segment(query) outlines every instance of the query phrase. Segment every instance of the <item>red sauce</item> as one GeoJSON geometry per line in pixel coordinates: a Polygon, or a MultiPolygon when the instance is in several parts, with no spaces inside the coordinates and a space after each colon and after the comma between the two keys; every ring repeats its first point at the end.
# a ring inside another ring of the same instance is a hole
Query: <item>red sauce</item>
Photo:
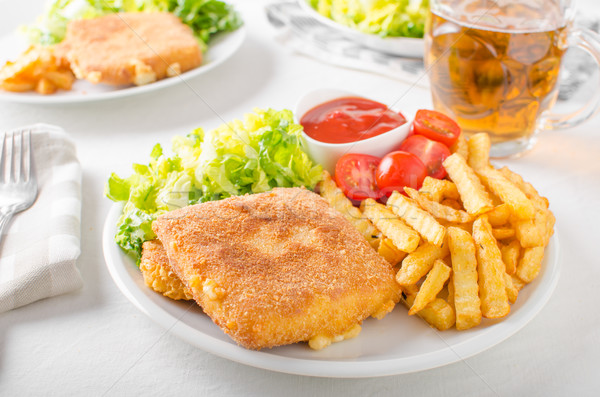
{"type": "Polygon", "coordinates": [[[406,123],[406,120],[403,115],[389,110],[386,105],[362,97],[344,97],[320,104],[307,112],[300,121],[307,135],[316,140],[327,143],[346,143],[359,141],[379,135],[406,123]]]}

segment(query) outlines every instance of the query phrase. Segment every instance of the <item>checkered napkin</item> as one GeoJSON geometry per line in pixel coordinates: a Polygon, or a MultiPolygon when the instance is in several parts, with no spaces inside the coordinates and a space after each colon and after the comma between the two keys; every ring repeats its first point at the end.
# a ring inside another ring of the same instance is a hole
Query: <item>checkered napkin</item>
{"type": "Polygon", "coordinates": [[[6,227],[0,243],[0,313],[22,306],[41,299],[59,295],[82,287],[82,280],[76,265],[76,260],[80,254],[81,184],[81,168],[77,158],[74,144],[62,129],[49,125],[38,124],[23,128],[32,130],[33,154],[39,192],[36,202],[26,211],[16,214],[6,227]]]}
{"type": "Polygon", "coordinates": [[[321,61],[335,65],[380,74],[423,87],[428,87],[428,81],[425,75],[422,59],[406,58],[384,53],[361,46],[338,31],[319,22],[304,11],[296,0],[291,1],[287,0],[266,5],[265,10],[269,21],[276,30],[275,38],[286,48],[321,61]]]}

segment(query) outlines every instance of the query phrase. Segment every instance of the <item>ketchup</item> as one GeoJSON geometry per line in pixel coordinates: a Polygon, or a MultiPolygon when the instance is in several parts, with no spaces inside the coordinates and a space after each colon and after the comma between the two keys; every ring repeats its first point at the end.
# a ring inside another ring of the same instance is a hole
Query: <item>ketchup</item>
{"type": "Polygon", "coordinates": [[[385,133],[407,122],[402,113],[396,113],[388,109],[386,105],[362,97],[343,97],[318,105],[307,112],[300,121],[307,135],[316,140],[326,143],[348,143],[367,139],[385,133]]]}

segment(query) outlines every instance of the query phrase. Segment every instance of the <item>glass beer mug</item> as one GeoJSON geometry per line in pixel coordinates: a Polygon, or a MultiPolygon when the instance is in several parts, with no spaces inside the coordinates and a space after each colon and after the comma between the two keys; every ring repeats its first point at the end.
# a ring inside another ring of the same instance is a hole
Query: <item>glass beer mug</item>
{"type": "Polygon", "coordinates": [[[554,114],[549,111],[556,101],[558,93],[558,79],[562,57],[569,46],[579,46],[590,54],[600,66],[600,36],[586,29],[573,29],[574,5],[572,0],[431,0],[429,17],[425,37],[425,64],[428,71],[434,108],[455,119],[467,135],[479,132],[489,132],[492,142],[491,156],[506,157],[520,154],[532,147],[540,130],[573,127],[588,119],[596,113],[600,104],[600,87],[595,87],[593,95],[582,108],[571,114],[554,114]]]}

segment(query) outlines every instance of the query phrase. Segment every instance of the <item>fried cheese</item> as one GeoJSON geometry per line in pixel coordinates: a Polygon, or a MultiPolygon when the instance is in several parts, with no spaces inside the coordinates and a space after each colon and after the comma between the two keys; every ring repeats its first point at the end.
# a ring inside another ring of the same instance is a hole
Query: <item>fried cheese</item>
{"type": "Polygon", "coordinates": [[[317,194],[301,188],[276,188],[269,192],[237,197],[190,206],[161,215],[153,224],[153,229],[167,252],[170,267],[213,321],[240,345],[250,349],[259,349],[306,341],[314,348],[323,348],[331,342],[356,336],[363,320],[372,315],[380,318],[392,309],[399,298],[399,289],[391,266],[377,254],[360,233],[338,212],[317,194]]]}

